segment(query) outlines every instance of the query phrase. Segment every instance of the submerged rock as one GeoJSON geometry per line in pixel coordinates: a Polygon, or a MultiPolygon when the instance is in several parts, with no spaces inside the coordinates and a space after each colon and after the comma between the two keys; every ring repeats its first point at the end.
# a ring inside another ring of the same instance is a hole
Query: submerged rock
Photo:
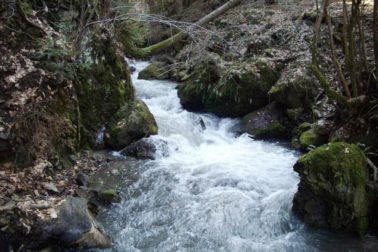
{"type": "Polygon", "coordinates": [[[153,62],[144,69],[138,73],[138,79],[146,79],[144,80],[156,79],[160,80],[169,79],[170,77],[170,72],[169,65],[163,62],[162,62],[157,61],[153,62]]]}
{"type": "Polygon", "coordinates": [[[153,116],[146,105],[143,101],[139,99],[135,99],[135,101],[130,104],[123,107],[115,114],[109,124],[108,129],[105,135],[105,141],[107,145],[112,148],[120,149],[125,147],[131,143],[144,137],[156,134],[158,130],[156,122],[153,116]]]}
{"type": "Polygon", "coordinates": [[[140,159],[155,159],[155,156],[156,148],[154,144],[149,142],[145,140],[140,140],[138,141],[133,143],[121,150],[121,154],[124,155],[134,157],[140,159]]]}
{"type": "Polygon", "coordinates": [[[248,114],[243,118],[242,123],[243,131],[248,133],[259,139],[274,138],[287,138],[289,130],[285,127],[283,123],[284,119],[284,112],[276,105],[278,104],[274,102],[260,109],[248,114]]]}
{"type": "Polygon", "coordinates": [[[311,151],[307,154],[303,155],[294,166],[294,170],[300,174],[300,182],[293,201],[293,211],[308,224],[324,228],[329,228],[337,230],[345,230],[363,235],[367,231],[368,223],[368,200],[365,188],[367,181],[367,177],[366,158],[363,152],[355,145],[339,142],[325,145],[311,151]]]}

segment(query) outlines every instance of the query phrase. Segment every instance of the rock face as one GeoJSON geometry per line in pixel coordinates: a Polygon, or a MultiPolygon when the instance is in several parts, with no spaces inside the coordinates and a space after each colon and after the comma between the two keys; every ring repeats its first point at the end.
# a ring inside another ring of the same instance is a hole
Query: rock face
{"type": "Polygon", "coordinates": [[[144,80],[156,79],[160,80],[169,79],[170,77],[170,72],[169,65],[163,62],[162,62],[157,61],[153,62],[139,73],[138,75],[138,79],[146,79],[144,80]]]}
{"type": "Polygon", "coordinates": [[[284,126],[284,113],[275,102],[274,102],[260,109],[248,114],[243,118],[242,123],[242,130],[247,133],[252,135],[256,138],[260,139],[271,138],[286,138],[289,133],[287,127],[284,126]]]}
{"type": "Polygon", "coordinates": [[[368,226],[368,200],[365,187],[367,180],[366,158],[363,152],[355,145],[340,142],[325,145],[313,150],[301,157],[295,165],[294,170],[300,174],[300,182],[293,201],[293,211],[308,224],[319,227],[340,230],[345,230],[359,234],[364,234],[368,226]]]}
{"type": "Polygon", "coordinates": [[[135,101],[130,104],[123,107],[115,114],[109,124],[107,131],[105,135],[105,141],[108,147],[119,149],[123,148],[132,143],[132,142],[151,135],[156,134],[158,130],[156,122],[153,116],[146,105],[143,101],[139,99],[135,99],[135,101]]]}
{"type": "Polygon", "coordinates": [[[191,110],[203,111],[213,113],[219,116],[234,117],[243,116],[252,111],[260,108],[268,104],[268,97],[267,93],[279,77],[279,72],[276,66],[271,62],[265,58],[261,58],[245,61],[224,62],[220,58],[213,53],[203,57],[190,73],[184,84],[179,87],[178,95],[184,108],[191,110]]]}
{"type": "Polygon", "coordinates": [[[77,247],[81,249],[97,247],[102,248],[107,248],[111,246],[111,240],[105,233],[89,212],[87,208],[87,202],[85,199],[76,197],[69,197],[59,206],[57,218],[50,224],[46,228],[45,233],[48,234],[60,243],[70,247],[77,247]]]}

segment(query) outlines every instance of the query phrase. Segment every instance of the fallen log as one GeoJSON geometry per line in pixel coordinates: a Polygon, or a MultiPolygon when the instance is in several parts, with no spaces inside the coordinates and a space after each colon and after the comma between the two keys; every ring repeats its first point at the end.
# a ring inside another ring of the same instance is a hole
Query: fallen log
{"type": "Polygon", "coordinates": [[[174,35],[169,38],[155,44],[144,48],[136,48],[133,44],[129,43],[125,46],[126,53],[133,57],[140,58],[148,57],[172,46],[187,37],[189,33],[194,29],[203,25],[213,20],[230,9],[240,4],[243,0],[231,0],[226,3],[207,15],[202,18],[196,22],[186,31],[181,31],[174,35]]]}

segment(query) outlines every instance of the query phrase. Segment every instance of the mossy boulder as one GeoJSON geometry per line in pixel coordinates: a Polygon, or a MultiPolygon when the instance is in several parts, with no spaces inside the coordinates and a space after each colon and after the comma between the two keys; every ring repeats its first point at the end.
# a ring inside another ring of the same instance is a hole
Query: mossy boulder
{"type": "Polygon", "coordinates": [[[89,63],[89,67],[83,66],[78,70],[78,77],[75,82],[75,86],[77,93],[80,117],[81,139],[81,145],[84,147],[94,147],[96,143],[96,134],[111,118],[120,108],[133,102],[135,95],[135,91],[131,79],[129,68],[123,54],[118,45],[115,41],[114,37],[100,33],[94,35],[92,39],[93,49],[91,57],[91,63],[89,63]]]}
{"type": "Polygon", "coordinates": [[[303,220],[308,224],[319,227],[337,230],[344,230],[362,235],[367,231],[368,223],[368,201],[365,186],[367,182],[368,176],[366,165],[366,157],[362,151],[358,146],[341,142],[320,146],[319,147],[302,156],[295,165],[294,170],[300,175],[300,182],[293,201],[293,211],[303,220]]]}
{"type": "Polygon", "coordinates": [[[204,111],[204,101],[206,100],[208,91],[219,81],[220,77],[220,72],[221,70],[219,66],[221,60],[220,57],[214,54],[210,54],[202,59],[194,67],[186,78],[184,84],[180,85],[178,90],[178,94],[181,103],[184,108],[193,111],[204,111]]]}
{"type": "Polygon", "coordinates": [[[147,137],[151,135],[157,134],[158,128],[155,120],[153,116],[146,105],[143,101],[139,99],[135,99],[135,101],[121,108],[113,117],[110,121],[105,136],[105,141],[107,146],[111,148],[120,149],[125,147],[133,142],[142,138],[147,137]]]}
{"type": "Polygon", "coordinates": [[[288,136],[289,131],[285,125],[285,119],[284,112],[276,105],[278,104],[274,102],[270,104],[243,117],[242,124],[242,130],[247,133],[252,135],[258,139],[284,138],[288,136]]]}
{"type": "Polygon", "coordinates": [[[292,147],[306,151],[307,151],[311,148],[318,147],[326,143],[327,143],[329,137],[329,133],[327,129],[321,125],[308,123],[309,122],[304,122],[297,127],[293,130],[292,147]]]}
{"type": "Polygon", "coordinates": [[[299,60],[299,62],[294,62],[290,64],[282,71],[281,76],[277,82],[269,91],[269,95],[273,100],[278,102],[286,106],[287,108],[292,109],[302,108],[307,109],[311,108],[312,105],[316,96],[316,92],[318,92],[317,83],[316,81],[309,72],[306,67],[309,62],[299,60]]]}
{"type": "Polygon", "coordinates": [[[160,80],[169,79],[170,77],[170,69],[169,65],[163,62],[156,61],[154,62],[153,62],[140,72],[139,71],[138,78],[139,79],[143,79],[147,80],[156,79],[160,80]]]}
{"type": "Polygon", "coordinates": [[[306,149],[312,146],[316,147],[321,146],[321,145],[326,143],[328,139],[328,137],[327,136],[320,133],[315,127],[312,128],[302,133],[299,138],[300,147],[303,149],[306,149]]]}
{"type": "Polygon", "coordinates": [[[196,65],[190,75],[179,89],[178,93],[184,108],[213,113],[219,116],[230,117],[238,117],[243,116],[254,110],[258,109],[268,104],[269,101],[267,93],[279,77],[279,69],[270,61],[264,58],[255,59],[248,61],[242,61],[224,62],[216,56],[212,58],[205,58],[196,65]]]}

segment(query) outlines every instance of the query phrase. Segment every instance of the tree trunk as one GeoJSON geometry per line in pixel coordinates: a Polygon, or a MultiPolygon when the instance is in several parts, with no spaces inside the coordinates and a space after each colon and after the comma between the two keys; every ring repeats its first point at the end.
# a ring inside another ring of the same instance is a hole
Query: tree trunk
{"type": "Polygon", "coordinates": [[[374,46],[375,64],[375,77],[376,87],[378,90],[378,0],[374,0],[374,16],[373,14],[374,20],[374,26],[373,30],[374,34],[374,46]]]}
{"type": "Polygon", "coordinates": [[[131,45],[127,45],[126,47],[127,54],[133,57],[141,58],[150,56],[170,47],[177,43],[183,39],[188,36],[188,32],[192,31],[192,30],[205,24],[213,20],[218,17],[225,12],[241,3],[243,0],[231,0],[226,3],[207,15],[202,18],[191,26],[188,31],[183,31],[176,34],[167,39],[153,45],[143,48],[137,48],[131,45]]]}

